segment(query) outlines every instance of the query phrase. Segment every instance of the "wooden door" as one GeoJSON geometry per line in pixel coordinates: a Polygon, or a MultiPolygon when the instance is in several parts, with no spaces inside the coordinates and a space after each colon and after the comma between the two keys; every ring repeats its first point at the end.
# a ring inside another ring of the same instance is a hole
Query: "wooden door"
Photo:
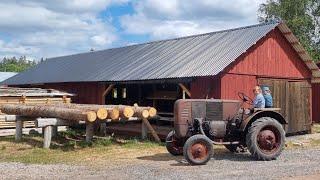
{"type": "Polygon", "coordinates": [[[295,133],[305,131],[309,131],[311,127],[311,115],[310,117],[311,112],[310,107],[311,87],[309,83],[305,81],[293,81],[274,79],[259,79],[258,81],[260,85],[268,85],[272,93],[274,105],[274,107],[281,108],[281,114],[284,116],[288,123],[286,130],[287,133],[295,133]]]}
{"type": "Polygon", "coordinates": [[[310,103],[311,86],[306,82],[288,82],[289,86],[289,107],[291,108],[288,108],[289,113],[289,117],[291,122],[288,127],[288,132],[309,131],[311,127],[311,112],[310,107],[311,101],[310,103]]]}

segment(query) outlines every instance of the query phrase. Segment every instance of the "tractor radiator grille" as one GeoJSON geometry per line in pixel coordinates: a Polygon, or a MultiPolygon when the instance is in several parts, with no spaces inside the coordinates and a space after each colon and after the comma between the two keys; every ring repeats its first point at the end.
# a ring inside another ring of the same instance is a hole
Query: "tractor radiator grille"
{"type": "Polygon", "coordinates": [[[223,107],[222,103],[218,102],[209,102],[208,104],[207,102],[206,109],[206,116],[207,120],[212,121],[221,121],[223,118],[223,107]]]}

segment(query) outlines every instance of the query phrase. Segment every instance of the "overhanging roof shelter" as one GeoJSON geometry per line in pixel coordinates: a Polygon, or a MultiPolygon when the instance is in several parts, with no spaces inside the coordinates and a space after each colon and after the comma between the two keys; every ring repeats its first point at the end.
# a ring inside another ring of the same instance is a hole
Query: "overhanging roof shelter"
{"type": "Polygon", "coordinates": [[[218,74],[256,43],[274,29],[278,27],[279,29],[297,52],[308,68],[312,71],[316,81],[320,80],[320,73],[317,72],[318,68],[290,30],[284,23],[272,22],[239,28],[173,39],[158,41],[135,45],[66,56],[51,58],[41,63],[35,67],[17,75],[3,82],[9,85],[16,85],[69,82],[115,82],[142,81],[168,79],[176,79],[197,77],[204,76],[213,76],[218,74]]]}

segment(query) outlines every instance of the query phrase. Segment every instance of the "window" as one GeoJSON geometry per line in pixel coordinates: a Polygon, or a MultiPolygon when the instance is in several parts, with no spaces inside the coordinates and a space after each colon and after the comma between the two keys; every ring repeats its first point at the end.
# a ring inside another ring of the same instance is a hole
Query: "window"
{"type": "Polygon", "coordinates": [[[117,88],[113,88],[112,95],[112,96],[115,100],[117,97],[117,88]]]}
{"type": "Polygon", "coordinates": [[[123,88],[122,91],[122,97],[123,99],[127,98],[127,92],[126,88],[123,88]]]}

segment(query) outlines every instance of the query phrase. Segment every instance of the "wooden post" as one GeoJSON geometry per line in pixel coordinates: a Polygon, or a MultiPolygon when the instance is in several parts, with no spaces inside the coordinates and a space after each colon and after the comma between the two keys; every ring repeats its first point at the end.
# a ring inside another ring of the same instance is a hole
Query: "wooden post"
{"type": "Polygon", "coordinates": [[[149,130],[156,141],[157,142],[161,142],[161,141],[155,130],[153,128],[147,119],[143,118],[142,121],[143,123],[148,129],[149,130]]]}
{"type": "Polygon", "coordinates": [[[191,98],[191,92],[181,83],[178,84],[183,91],[191,98]]]}
{"type": "Polygon", "coordinates": [[[141,128],[141,137],[143,140],[147,138],[148,132],[147,128],[144,122],[145,121],[142,121],[141,128]]]}
{"type": "Polygon", "coordinates": [[[86,122],[86,142],[88,143],[92,142],[94,131],[94,124],[90,122],[86,122]]]}
{"type": "Polygon", "coordinates": [[[52,126],[47,126],[43,128],[44,132],[43,130],[44,135],[44,139],[43,148],[48,148],[46,149],[50,148],[51,141],[52,135],[52,126]]]}
{"type": "Polygon", "coordinates": [[[17,141],[21,141],[22,137],[23,122],[21,119],[17,119],[16,122],[16,127],[15,140],[17,141]]]}

